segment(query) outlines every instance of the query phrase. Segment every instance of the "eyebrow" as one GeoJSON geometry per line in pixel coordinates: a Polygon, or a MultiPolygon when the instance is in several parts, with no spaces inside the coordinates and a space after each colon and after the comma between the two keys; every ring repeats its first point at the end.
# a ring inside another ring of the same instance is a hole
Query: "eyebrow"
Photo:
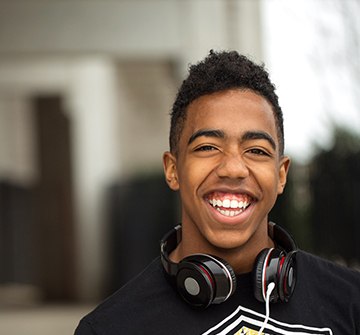
{"type": "MultiPolygon", "coordinates": [[[[242,142],[250,140],[266,140],[271,146],[275,151],[276,147],[276,143],[272,136],[266,132],[262,131],[247,131],[241,136],[241,140],[242,142]]],[[[224,139],[226,136],[224,131],[217,129],[200,129],[191,135],[190,139],[189,137],[188,145],[195,141],[198,138],[203,136],[206,137],[210,137],[224,139]]]]}
{"type": "Polygon", "coordinates": [[[272,136],[266,132],[260,131],[247,131],[249,132],[245,132],[241,138],[242,141],[253,140],[264,140],[268,141],[271,146],[275,151],[276,147],[276,143],[272,136]]]}
{"type": "Polygon", "coordinates": [[[206,137],[212,137],[224,139],[225,138],[225,134],[222,130],[212,129],[201,129],[193,133],[189,139],[188,144],[190,144],[198,138],[203,136],[206,137]]]}

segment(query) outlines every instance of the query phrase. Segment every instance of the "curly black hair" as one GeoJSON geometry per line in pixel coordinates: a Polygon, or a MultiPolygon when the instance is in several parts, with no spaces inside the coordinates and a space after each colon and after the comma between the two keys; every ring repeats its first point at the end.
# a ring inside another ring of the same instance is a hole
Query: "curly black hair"
{"type": "Polygon", "coordinates": [[[178,92],[171,112],[170,141],[170,150],[175,156],[178,152],[178,144],[187,114],[187,108],[193,101],[201,96],[230,89],[234,89],[251,90],[264,97],[272,105],[277,129],[279,145],[279,151],[282,156],[284,149],[283,115],[278,101],[278,97],[275,92],[275,87],[269,79],[269,75],[263,64],[258,66],[248,58],[235,51],[226,51],[216,52],[211,50],[208,56],[202,61],[194,65],[190,65],[188,77],[183,82],[178,92]]]}

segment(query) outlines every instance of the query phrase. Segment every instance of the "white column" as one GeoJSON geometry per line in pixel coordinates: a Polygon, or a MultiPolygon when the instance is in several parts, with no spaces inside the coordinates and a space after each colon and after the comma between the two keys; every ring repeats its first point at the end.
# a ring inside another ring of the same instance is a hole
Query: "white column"
{"type": "Polygon", "coordinates": [[[252,58],[256,62],[263,61],[262,17],[262,9],[260,0],[230,0],[230,21],[229,32],[231,43],[231,47],[238,50],[241,53],[252,58]]]}
{"type": "Polygon", "coordinates": [[[183,76],[187,71],[188,64],[197,62],[205,57],[208,53],[210,49],[219,50],[225,50],[234,49],[245,55],[251,56],[257,61],[262,59],[261,22],[261,9],[259,0],[183,0],[179,6],[181,19],[179,19],[181,42],[182,46],[182,61],[180,65],[180,75],[183,76]]]}
{"type": "Polygon", "coordinates": [[[179,14],[180,18],[179,20],[182,51],[182,64],[180,64],[180,75],[183,76],[187,71],[188,64],[196,62],[204,58],[208,53],[211,48],[216,50],[228,48],[227,37],[227,30],[226,1],[220,0],[183,0],[179,6],[180,11],[179,14]]]}
{"type": "Polygon", "coordinates": [[[74,79],[70,93],[69,108],[72,113],[74,150],[73,154],[74,162],[75,197],[77,212],[78,269],[78,284],[80,299],[89,300],[98,298],[99,289],[102,285],[106,268],[105,237],[107,222],[104,221],[104,191],[109,184],[118,177],[121,168],[120,161],[119,120],[120,113],[118,96],[121,92],[118,88],[117,83],[116,68],[112,62],[105,59],[91,58],[80,62],[74,69],[74,79]]]}

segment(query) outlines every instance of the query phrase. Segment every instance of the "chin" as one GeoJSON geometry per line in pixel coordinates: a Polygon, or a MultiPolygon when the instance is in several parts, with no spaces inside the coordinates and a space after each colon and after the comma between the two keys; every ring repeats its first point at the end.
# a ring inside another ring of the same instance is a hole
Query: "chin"
{"type": "Polygon", "coordinates": [[[245,245],[247,241],[243,239],[235,238],[223,237],[225,238],[216,238],[216,239],[212,241],[208,241],[217,249],[226,250],[232,250],[241,248],[245,245]]]}

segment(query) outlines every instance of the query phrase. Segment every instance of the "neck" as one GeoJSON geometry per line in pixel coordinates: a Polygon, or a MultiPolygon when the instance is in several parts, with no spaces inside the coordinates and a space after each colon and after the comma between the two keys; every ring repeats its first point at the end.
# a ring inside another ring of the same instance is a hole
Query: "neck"
{"type": "Polygon", "coordinates": [[[274,248],[274,243],[270,237],[267,235],[263,242],[259,241],[257,245],[253,247],[243,246],[245,247],[240,247],[235,250],[223,250],[220,255],[219,252],[217,256],[225,260],[231,265],[233,269],[236,274],[241,274],[251,272],[254,266],[255,261],[258,255],[263,249],[268,248],[274,248]]]}
{"type": "Polygon", "coordinates": [[[183,228],[182,235],[182,240],[174,251],[170,254],[170,258],[172,261],[177,263],[187,256],[198,253],[208,254],[213,255],[225,260],[234,270],[236,274],[240,274],[250,272],[252,271],[255,260],[260,251],[266,248],[270,248],[274,247],[274,243],[268,234],[267,223],[266,227],[262,227],[243,245],[233,248],[225,249],[208,243],[202,243],[194,244],[193,239],[189,236],[193,236],[187,231],[186,227],[183,228]]]}

